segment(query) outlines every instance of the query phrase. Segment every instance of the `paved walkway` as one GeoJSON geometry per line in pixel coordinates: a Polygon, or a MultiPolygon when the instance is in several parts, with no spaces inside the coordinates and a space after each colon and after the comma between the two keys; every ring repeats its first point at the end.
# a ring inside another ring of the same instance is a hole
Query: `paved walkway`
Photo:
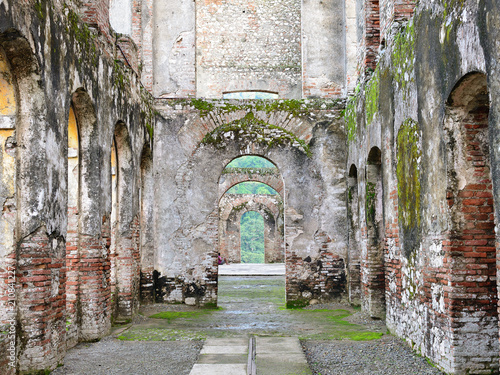
{"type": "Polygon", "coordinates": [[[285,264],[283,263],[253,264],[255,263],[233,263],[235,264],[223,265],[219,265],[219,275],[224,276],[278,276],[285,275],[285,264]]]}
{"type": "MultiPolygon", "coordinates": [[[[307,362],[299,341],[297,337],[256,337],[256,357],[255,359],[257,375],[308,375],[312,374],[307,362]]],[[[249,340],[246,336],[239,338],[216,338],[206,340],[197,362],[192,369],[189,375],[249,375],[247,366],[248,362],[249,340]]]]}

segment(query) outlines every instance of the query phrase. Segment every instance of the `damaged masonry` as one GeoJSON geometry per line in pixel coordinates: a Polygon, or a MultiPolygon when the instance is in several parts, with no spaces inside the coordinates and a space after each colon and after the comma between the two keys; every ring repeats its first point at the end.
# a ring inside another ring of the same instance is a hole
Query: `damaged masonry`
{"type": "Polygon", "coordinates": [[[55,369],[76,343],[99,340],[109,334],[112,322],[132,320],[141,305],[157,302],[186,304],[198,307],[218,306],[218,253],[235,263],[241,262],[240,225],[243,214],[257,211],[264,221],[264,262],[285,264],[286,305],[291,308],[335,301],[357,305],[373,319],[384,319],[389,330],[448,374],[499,374],[498,284],[500,189],[500,81],[498,74],[500,31],[500,8],[496,0],[439,0],[324,0],[320,2],[289,0],[214,1],[204,0],[0,0],[0,316],[0,373],[25,374],[55,369]],[[267,159],[275,167],[249,170],[226,168],[231,161],[247,154],[267,159]],[[229,194],[234,185],[250,181],[267,184],[276,194],[229,194]]]}

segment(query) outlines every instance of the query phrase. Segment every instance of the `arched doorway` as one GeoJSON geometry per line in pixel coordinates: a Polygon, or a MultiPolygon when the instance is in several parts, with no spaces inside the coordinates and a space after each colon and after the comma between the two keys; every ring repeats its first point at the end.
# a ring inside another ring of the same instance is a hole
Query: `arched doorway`
{"type": "Polygon", "coordinates": [[[465,371],[461,368],[463,360],[459,357],[470,356],[473,349],[474,361],[483,365],[488,369],[497,369],[499,349],[498,342],[498,326],[496,273],[495,224],[490,158],[488,119],[489,113],[489,97],[486,76],[481,73],[472,73],[465,76],[456,84],[447,101],[445,111],[444,130],[447,143],[447,193],[449,228],[447,246],[443,246],[449,276],[442,281],[446,286],[444,293],[444,305],[446,313],[450,318],[449,329],[450,340],[455,344],[455,353],[452,366],[457,371],[465,371]],[[472,350],[469,343],[474,343],[472,350]]]}

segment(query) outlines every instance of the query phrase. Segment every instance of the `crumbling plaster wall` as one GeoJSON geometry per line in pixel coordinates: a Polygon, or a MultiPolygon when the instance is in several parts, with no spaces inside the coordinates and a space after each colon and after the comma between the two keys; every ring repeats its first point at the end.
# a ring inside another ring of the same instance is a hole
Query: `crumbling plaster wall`
{"type": "MultiPolygon", "coordinates": [[[[346,122],[349,140],[348,166],[355,164],[358,170],[359,216],[358,230],[364,237],[366,190],[365,171],[369,151],[375,146],[382,150],[383,202],[387,325],[392,332],[406,339],[413,348],[428,357],[446,372],[458,374],[494,372],[498,371],[498,334],[496,330],[496,317],[483,312],[479,304],[476,311],[451,313],[450,299],[460,303],[458,278],[452,276],[466,272],[470,275],[479,275],[481,271],[463,271],[460,264],[451,261],[453,255],[447,253],[446,247],[449,234],[451,218],[447,200],[447,147],[443,127],[446,101],[456,83],[466,74],[472,72],[483,72],[487,75],[490,100],[489,130],[495,204],[498,216],[498,125],[495,119],[498,112],[498,79],[496,75],[498,52],[494,45],[498,40],[498,9],[489,2],[426,2],[420,2],[412,22],[401,26],[395,22],[387,31],[386,48],[370,81],[361,87],[361,92],[347,103],[346,122]],[[414,201],[406,201],[409,191],[414,201]]],[[[472,286],[470,290],[463,287],[464,298],[475,300],[472,286]]]]}
{"type": "Polygon", "coordinates": [[[241,263],[241,219],[244,214],[250,211],[258,212],[262,216],[264,223],[264,263],[284,263],[284,233],[283,210],[283,202],[280,195],[260,194],[225,194],[221,199],[219,203],[219,242],[220,254],[230,263],[241,263]]]}
{"type": "Polygon", "coordinates": [[[156,121],[154,172],[156,177],[155,194],[159,198],[155,213],[158,256],[154,267],[160,274],[162,300],[199,304],[216,303],[218,220],[219,177],[227,164],[236,157],[247,154],[261,155],[272,161],[278,168],[285,182],[285,229],[287,276],[287,296],[289,303],[306,303],[310,298],[327,299],[339,297],[345,288],[344,262],[346,247],[344,131],[337,104],[321,102],[203,101],[157,101],[157,107],[161,115],[156,121]]]}
{"type": "MultiPolygon", "coordinates": [[[[280,98],[298,99],[303,98],[338,98],[345,94],[346,81],[345,34],[344,2],[337,0],[326,0],[321,2],[303,1],[265,0],[218,2],[202,0],[198,1],[168,0],[154,2],[153,41],[153,92],[155,97],[170,98],[198,97],[220,99],[224,92],[253,90],[277,92],[280,98]]],[[[145,66],[149,80],[149,55],[146,54],[145,66]]],[[[144,21],[144,27],[150,26],[144,21]]]]}
{"type": "MultiPolygon", "coordinates": [[[[12,318],[17,329],[16,339],[18,372],[27,372],[54,368],[62,359],[66,350],[65,283],[65,242],[67,223],[67,142],[68,116],[73,92],[84,92],[93,104],[96,122],[81,130],[89,142],[81,152],[85,179],[91,184],[91,189],[81,191],[81,204],[80,233],[86,244],[98,247],[87,249],[89,256],[100,260],[81,272],[100,275],[100,281],[90,293],[99,292],[103,305],[95,306],[92,300],[81,303],[82,320],[70,324],[81,324],[82,338],[97,339],[106,334],[111,326],[111,297],[109,291],[109,274],[107,270],[106,241],[104,237],[103,218],[110,217],[111,205],[110,176],[110,153],[114,126],[119,119],[126,124],[133,153],[132,166],[139,166],[142,146],[150,139],[145,127],[151,107],[148,96],[141,91],[138,78],[113,59],[114,50],[105,36],[89,28],[79,20],[78,9],[72,2],[67,6],[58,1],[24,2],[6,0],[0,3],[0,42],[7,55],[16,83],[16,100],[19,107],[16,124],[16,170],[17,190],[9,214],[17,214],[14,245],[5,250],[6,256],[14,260],[12,265],[16,270],[16,310],[9,313],[3,303],[0,312],[3,327],[12,318]]],[[[129,197],[134,216],[139,210],[136,186],[129,197]]],[[[132,168],[132,179],[138,179],[139,168],[132,168]]],[[[0,372],[7,374],[12,373],[12,367],[2,367],[0,372]]],[[[2,332],[0,341],[10,343],[9,338],[2,332]]],[[[76,113],[81,118],[89,117],[87,113],[76,113]]],[[[2,358],[8,358],[6,353],[2,352],[2,358]]]]}

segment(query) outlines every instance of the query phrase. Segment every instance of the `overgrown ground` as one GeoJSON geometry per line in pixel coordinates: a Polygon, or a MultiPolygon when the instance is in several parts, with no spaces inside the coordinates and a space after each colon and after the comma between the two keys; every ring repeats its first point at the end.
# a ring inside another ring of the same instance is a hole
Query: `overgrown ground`
{"type": "Polygon", "coordinates": [[[118,334],[120,340],[170,340],[203,339],[210,337],[230,337],[246,335],[283,336],[298,336],[302,339],[340,339],[363,340],[380,338],[387,330],[382,322],[369,322],[369,324],[355,324],[360,313],[348,305],[334,304],[311,306],[305,309],[285,309],[285,285],[284,278],[275,276],[243,277],[225,276],[219,278],[219,292],[218,309],[210,310],[202,310],[182,305],[170,305],[160,304],[145,306],[141,309],[141,314],[128,329],[118,334]]]}
{"type": "Polygon", "coordinates": [[[119,375],[123,374],[166,375],[188,375],[196,360],[205,338],[212,337],[238,337],[251,335],[272,336],[296,336],[300,337],[309,364],[314,375],[347,375],[358,374],[381,375],[431,375],[442,374],[423,358],[417,356],[400,340],[388,334],[384,322],[371,320],[359,311],[347,305],[337,304],[314,305],[304,309],[286,310],[284,296],[285,292],[284,277],[242,277],[226,276],[219,279],[219,309],[202,310],[182,305],[159,304],[143,306],[140,315],[127,325],[114,327],[112,335],[96,343],[81,343],[69,351],[64,361],[65,365],[52,372],[58,375],[119,375]]]}

